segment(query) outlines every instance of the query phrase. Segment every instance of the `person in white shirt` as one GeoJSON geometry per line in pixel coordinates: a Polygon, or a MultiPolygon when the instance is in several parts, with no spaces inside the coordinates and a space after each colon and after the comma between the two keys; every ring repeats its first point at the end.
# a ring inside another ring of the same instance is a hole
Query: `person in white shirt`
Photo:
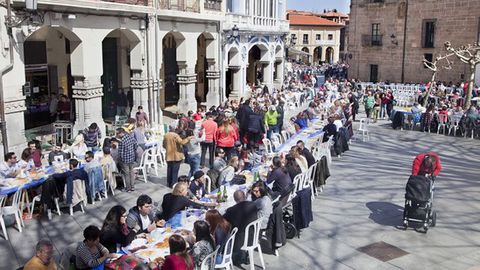
{"type": "Polygon", "coordinates": [[[76,158],[80,160],[83,160],[85,156],[85,154],[88,150],[88,148],[85,143],[84,140],[84,136],[81,134],[80,134],[76,136],[74,142],[73,142],[71,147],[70,150],[74,158],[76,158]]]}
{"type": "Polygon", "coordinates": [[[4,162],[0,162],[0,176],[4,178],[12,177],[16,177],[19,173],[20,170],[18,169],[17,164],[17,158],[16,154],[12,152],[8,152],[4,157],[4,162]]]}
{"type": "Polygon", "coordinates": [[[21,158],[17,164],[17,168],[21,169],[28,170],[32,169],[34,166],[31,150],[30,148],[26,148],[22,151],[21,158]]]}

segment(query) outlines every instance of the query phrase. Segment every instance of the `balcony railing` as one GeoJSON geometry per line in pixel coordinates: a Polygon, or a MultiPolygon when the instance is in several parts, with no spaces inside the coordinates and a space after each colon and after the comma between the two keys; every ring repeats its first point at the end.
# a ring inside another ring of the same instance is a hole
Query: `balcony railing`
{"type": "Polygon", "coordinates": [[[382,46],[383,44],[382,39],[383,41],[383,35],[362,35],[362,46],[369,47],[378,46],[382,46]]]}
{"type": "Polygon", "coordinates": [[[159,8],[162,9],[174,10],[179,11],[190,12],[199,13],[200,11],[200,0],[159,0],[159,8]]]}
{"type": "Polygon", "coordinates": [[[123,4],[135,5],[148,6],[149,4],[149,0],[101,0],[99,1],[106,2],[111,2],[123,4]]]}
{"type": "Polygon", "coordinates": [[[335,40],[316,40],[315,43],[317,45],[329,46],[330,45],[335,45],[335,40]]]}
{"type": "Polygon", "coordinates": [[[205,9],[210,10],[221,11],[222,7],[222,0],[204,0],[204,7],[205,9]]]}

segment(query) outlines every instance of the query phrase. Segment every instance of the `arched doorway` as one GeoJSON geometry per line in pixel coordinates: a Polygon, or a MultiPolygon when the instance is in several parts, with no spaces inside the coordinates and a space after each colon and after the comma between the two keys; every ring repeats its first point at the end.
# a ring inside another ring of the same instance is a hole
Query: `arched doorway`
{"type": "Polygon", "coordinates": [[[261,63],[261,61],[264,61],[266,56],[268,52],[268,48],[265,46],[260,44],[256,44],[249,49],[248,56],[248,64],[246,78],[247,83],[252,83],[258,85],[264,81],[264,64],[261,63]]]}
{"type": "Polygon", "coordinates": [[[75,109],[72,100],[72,92],[73,80],[70,69],[71,59],[71,54],[76,53],[81,42],[80,38],[68,29],[61,27],[56,27],[46,26],[37,30],[27,37],[23,45],[25,72],[25,85],[24,89],[26,110],[24,114],[25,122],[25,129],[29,129],[42,126],[54,122],[59,117],[63,120],[74,121],[75,109]],[[70,101],[70,105],[69,112],[61,115],[56,114],[56,105],[58,95],[65,95],[70,101]],[[53,110],[51,115],[50,110],[53,110]]]}
{"type": "Polygon", "coordinates": [[[327,63],[332,64],[333,64],[334,51],[332,47],[328,47],[326,50],[326,58],[325,58],[327,63]]]}
{"type": "Polygon", "coordinates": [[[177,74],[179,73],[179,69],[177,61],[177,48],[179,44],[179,37],[177,37],[171,32],[164,37],[162,42],[163,48],[163,62],[161,76],[163,80],[164,84],[164,101],[165,107],[177,105],[179,98],[179,86],[177,82],[177,74]]]}
{"type": "Polygon", "coordinates": [[[196,89],[195,94],[197,102],[201,103],[206,101],[206,97],[208,92],[208,83],[207,72],[210,64],[214,64],[215,58],[214,60],[215,54],[212,53],[214,38],[211,33],[205,32],[200,35],[197,40],[197,61],[196,65],[195,70],[197,77],[196,89]]]}
{"type": "Polygon", "coordinates": [[[322,47],[316,47],[314,50],[313,60],[315,64],[319,64],[321,63],[322,55],[322,47]]]}
{"type": "Polygon", "coordinates": [[[102,107],[106,109],[102,113],[103,119],[113,119],[116,115],[129,116],[132,109],[133,101],[133,94],[130,88],[131,82],[131,52],[140,42],[139,38],[132,32],[126,29],[115,29],[108,34],[102,41],[102,51],[103,73],[101,80],[103,87],[102,107]]]}
{"type": "Polygon", "coordinates": [[[308,47],[304,47],[303,46],[302,51],[307,54],[304,54],[302,57],[302,61],[305,63],[310,63],[310,54],[309,49],[308,47]]]}
{"type": "Polygon", "coordinates": [[[238,89],[237,89],[238,81],[236,80],[239,80],[238,75],[240,71],[240,59],[241,57],[239,51],[236,47],[231,47],[228,52],[228,62],[227,64],[228,68],[226,72],[226,94],[225,92],[226,97],[230,97],[230,94],[235,90],[240,90],[238,89]]]}

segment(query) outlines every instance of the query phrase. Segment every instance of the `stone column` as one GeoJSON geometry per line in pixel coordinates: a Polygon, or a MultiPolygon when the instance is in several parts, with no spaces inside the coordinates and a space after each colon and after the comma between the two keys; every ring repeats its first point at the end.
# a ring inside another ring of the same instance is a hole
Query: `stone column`
{"type": "Polygon", "coordinates": [[[321,47],[322,53],[321,57],[321,61],[324,62],[326,61],[326,51],[327,47],[321,47]]]}
{"type": "Polygon", "coordinates": [[[264,64],[263,71],[263,82],[269,89],[269,91],[272,91],[273,85],[273,63],[271,62],[267,62],[269,63],[262,63],[264,64]]]}
{"type": "Polygon", "coordinates": [[[177,82],[179,85],[179,100],[177,106],[177,111],[182,112],[186,114],[189,110],[196,111],[197,107],[197,104],[195,96],[195,87],[197,75],[196,75],[191,68],[188,68],[186,63],[178,62],[179,72],[177,76],[177,82]]]}
{"type": "MultiPolygon", "coordinates": [[[[142,70],[132,71],[133,75],[131,78],[131,82],[130,86],[133,93],[133,104],[131,113],[130,117],[134,118],[137,111],[138,106],[142,106],[144,111],[145,111],[151,120],[151,116],[149,110],[148,103],[149,99],[148,94],[148,90],[149,84],[148,79],[142,76],[142,70]]],[[[149,83],[152,84],[152,82],[149,83]]]]}
{"type": "Polygon", "coordinates": [[[278,61],[275,63],[276,67],[276,73],[275,82],[275,86],[280,89],[283,83],[284,77],[284,62],[282,61],[278,61]]]}
{"type": "Polygon", "coordinates": [[[73,97],[75,104],[76,111],[75,112],[76,120],[73,129],[73,137],[81,130],[87,127],[94,122],[98,125],[102,133],[102,136],[105,137],[106,132],[105,124],[102,117],[102,106],[103,86],[100,80],[100,76],[96,77],[85,78],[81,77],[75,77],[75,83],[73,87],[73,97]]]}
{"type": "MultiPolygon", "coordinates": [[[[24,116],[24,112],[26,109],[25,102],[25,98],[22,96],[17,96],[17,98],[6,99],[4,105],[5,121],[7,137],[8,147],[8,151],[17,153],[17,156],[21,154],[22,150],[26,147],[25,127],[24,116]]],[[[8,90],[4,88],[3,91],[14,90],[9,88],[8,90]]],[[[4,150],[2,144],[1,146],[2,150],[4,150]]]]}
{"type": "Polygon", "coordinates": [[[241,86],[242,82],[241,73],[241,68],[239,67],[230,67],[231,70],[232,68],[233,74],[232,85],[232,89],[229,96],[226,98],[233,99],[239,99],[241,96],[241,91],[242,87],[241,86]]]}
{"type": "Polygon", "coordinates": [[[220,91],[219,93],[220,85],[220,72],[215,64],[215,62],[209,62],[208,65],[208,70],[206,71],[206,75],[208,82],[208,91],[206,99],[207,108],[210,108],[212,106],[218,106],[220,103],[220,91]]]}

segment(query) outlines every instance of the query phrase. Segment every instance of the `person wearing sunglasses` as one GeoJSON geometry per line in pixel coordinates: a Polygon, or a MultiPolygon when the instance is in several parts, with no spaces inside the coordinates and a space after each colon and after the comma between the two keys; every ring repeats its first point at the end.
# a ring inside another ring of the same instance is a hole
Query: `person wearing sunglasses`
{"type": "Polygon", "coordinates": [[[4,157],[4,162],[0,163],[0,176],[3,178],[9,178],[16,177],[19,173],[19,169],[17,165],[17,158],[16,154],[12,152],[8,152],[4,157]]]}

